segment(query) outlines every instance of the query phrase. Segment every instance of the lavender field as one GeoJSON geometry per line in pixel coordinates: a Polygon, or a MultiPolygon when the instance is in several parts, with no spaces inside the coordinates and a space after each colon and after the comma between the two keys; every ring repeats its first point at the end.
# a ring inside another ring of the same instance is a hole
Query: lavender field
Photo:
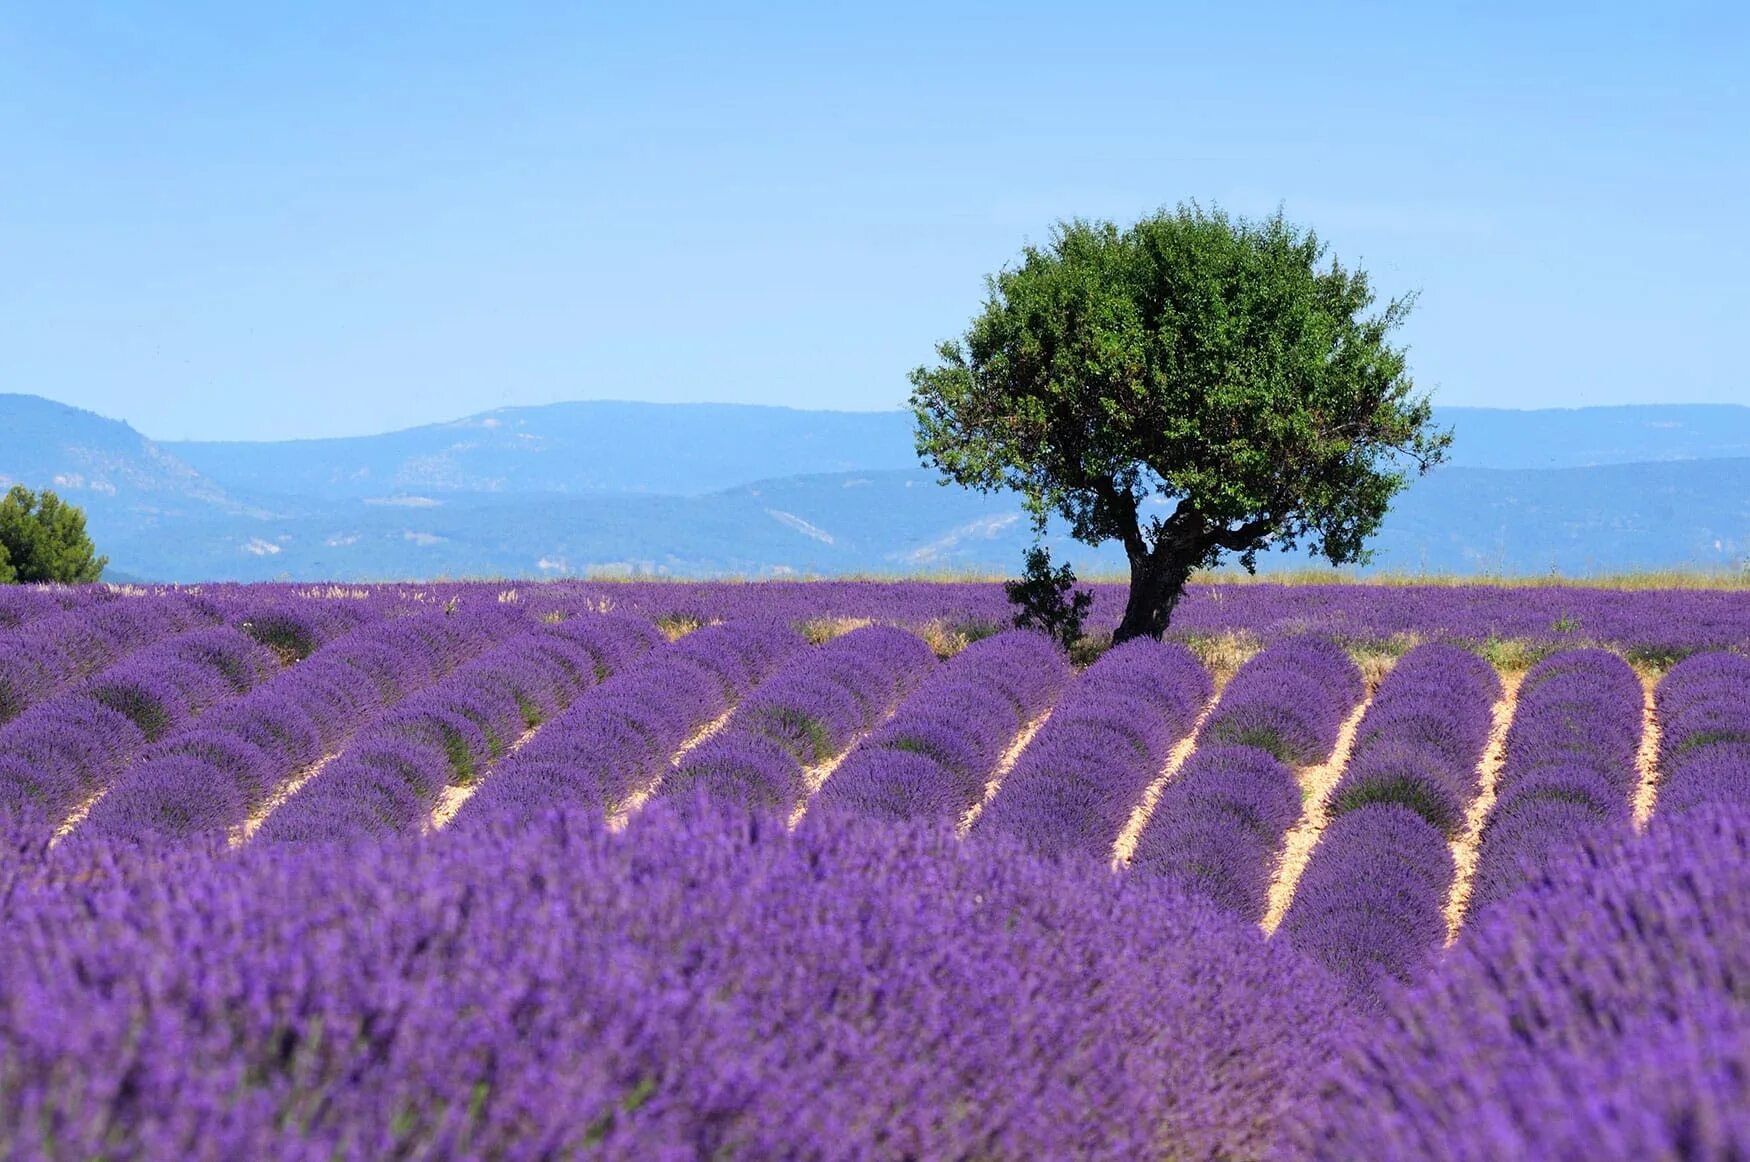
{"type": "Polygon", "coordinates": [[[1743,1158],[1750,1142],[1750,592],[1346,585],[1194,585],[1165,640],[1099,648],[1122,608],[1121,589],[1096,585],[1092,643],[1069,657],[1045,637],[1009,628],[1001,586],[976,583],[591,583],[0,589],[0,1155],[9,1158],[951,1158],[1743,1158]]]}

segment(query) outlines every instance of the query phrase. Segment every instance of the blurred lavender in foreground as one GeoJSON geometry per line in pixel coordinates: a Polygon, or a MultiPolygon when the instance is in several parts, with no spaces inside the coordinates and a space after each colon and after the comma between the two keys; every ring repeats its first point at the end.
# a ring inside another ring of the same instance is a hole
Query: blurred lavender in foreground
{"type": "Polygon", "coordinates": [[[235,854],[87,847],[76,878],[49,881],[10,865],[0,881],[0,1154],[7,1157],[496,1158],[1263,1157],[1342,1026],[1338,990],[1252,926],[1162,885],[1038,861],[994,836],[970,848],[948,830],[840,817],[791,832],[767,816],[705,803],[680,812],[659,799],[625,833],[608,833],[595,809],[550,812],[534,825],[351,845],[252,845],[235,854]]]}

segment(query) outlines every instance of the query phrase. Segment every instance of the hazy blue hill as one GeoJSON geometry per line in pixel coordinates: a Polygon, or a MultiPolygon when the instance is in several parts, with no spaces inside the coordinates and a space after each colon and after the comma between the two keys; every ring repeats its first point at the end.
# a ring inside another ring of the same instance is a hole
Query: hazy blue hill
{"type": "MultiPolygon", "coordinates": [[[[793,476],[699,497],[459,494],[427,508],[336,502],[319,515],[248,521],[219,517],[183,522],[171,539],[152,529],[96,529],[101,543],[127,571],[158,580],[427,578],[437,576],[558,577],[594,571],[758,575],[964,571],[1013,572],[1032,533],[1014,499],[937,486],[931,473],[916,471],[793,476]]],[[[1599,572],[1641,567],[1731,567],[1750,553],[1750,458],[1551,470],[1446,469],[1418,483],[1402,498],[1377,540],[1377,567],[1412,572],[1599,572]]],[[[1053,548],[1083,569],[1121,567],[1118,550],[1089,551],[1059,535],[1053,548]]],[[[1304,554],[1261,557],[1263,569],[1305,566],[1304,554]]]]}
{"type": "Polygon", "coordinates": [[[1731,405],[1640,405],[1570,409],[1520,410],[1469,408],[1436,408],[1438,421],[1453,428],[1455,435],[1452,466],[1508,469],[1581,467],[1669,460],[1750,457],[1750,407],[1731,405]]]}
{"type": "MultiPolygon", "coordinates": [[[[702,405],[582,404],[503,410],[451,424],[353,440],[244,444],[155,444],[128,425],[34,397],[0,394],[0,479],[50,487],[87,508],[92,534],[120,574],[154,580],[573,576],[592,571],[757,575],[963,571],[1013,572],[1031,535],[1016,498],[941,487],[912,457],[909,420],[902,414],[834,413],[702,405]]],[[[1416,483],[1399,501],[1376,542],[1378,567],[1410,571],[1596,572],[1642,567],[1732,567],[1750,558],[1750,408],[1646,407],[1534,412],[1445,409],[1441,418],[1458,429],[1457,462],[1416,483]]],[[[1083,569],[1122,565],[1116,549],[1093,552],[1057,536],[1053,547],[1083,569]]],[[[1307,563],[1298,555],[1264,557],[1264,569],[1307,563]]]]}
{"type": "Polygon", "coordinates": [[[367,437],[262,443],[171,443],[163,446],[201,472],[235,487],[269,493],[292,493],[325,499],[453,492],[643,492],[693,496],[769,477],[817,472],[915,467],[910,418],[905,412],[856,413],[713,404],[678,405],[614,402],[580,402],[495,410],[453,422],[367,437]]]}
{"type": "MultiPolygon", "coordinates": [[[[464,492],[642,492],[693,496],[762,479],[821,472],[916,468],[910,414],[809,411],[742,405],[580,402],[495,410],[456,421],[367,437],[263,443],[169,442],[160,448],[233,491],[333,499],[464,492]]],[[[1462,408],[1439,409],[1439,420],[1456,430],[1453,466],[1501,468],[1573,467],[1674,459],[1750,456],[1750,407],[1675,405],[1528,411],[1462,408]]]]}
{"type": "Polygon", "coordinates": [[[258,506],[235,496],[123,422],[32,395],[0,393],[0,483],[53,488],[94,515],[119,516],[126,513],[141,519],[212,512],[241,513],[260,510],[258,506]]]}

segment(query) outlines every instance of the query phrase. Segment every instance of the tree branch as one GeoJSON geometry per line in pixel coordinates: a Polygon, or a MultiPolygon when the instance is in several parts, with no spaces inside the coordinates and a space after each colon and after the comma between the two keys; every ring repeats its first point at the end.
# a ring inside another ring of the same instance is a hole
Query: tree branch
{"type": "Polygon", "coordinates": [[[1234,528],[1219,528],[1206,533],[1206,537],[1211,544],[1232,551],[1242,551],[1253,546],[1258,539],[1272,531],[1279,522],[1274,516],[1268,514],[1234,528]]]}

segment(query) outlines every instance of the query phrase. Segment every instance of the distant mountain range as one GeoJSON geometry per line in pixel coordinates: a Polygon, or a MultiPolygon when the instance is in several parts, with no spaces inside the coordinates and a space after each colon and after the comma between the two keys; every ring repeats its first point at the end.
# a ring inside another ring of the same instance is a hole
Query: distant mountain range
{"type": "MultiPolygon", "coordinates": [[[[802,411],[767,407],[594,402],[507,409],[379,436],[265,443],[153,442],[124,423],[34,396],[0,394],[0,482],[52,488],[87,510],[90,529],[116,578],[141,580],[398,579],[477,576],[556,577],[605,572],[757,575],[1014,571],[1032,533],[1015,498],[944,487],[916,462],[909,414],[802,411]]],[[[1415,483],[1399,500],[1376,542],[1376,568],[1438,572],[1595,572],[1634,568],[1735,568],[1750,558],[1750,407],[1673,405],[1536,411],[1436,409],[1457,434],[1452,464],[1415,483]]],[[[1053,548],[1085,571],[1122,565],[1117,549],[1090,550],[1056,534],[1053,548]]],[[[1271,555],[1260,566],[1304,565],[1305,556],[1271,555]]]]}

